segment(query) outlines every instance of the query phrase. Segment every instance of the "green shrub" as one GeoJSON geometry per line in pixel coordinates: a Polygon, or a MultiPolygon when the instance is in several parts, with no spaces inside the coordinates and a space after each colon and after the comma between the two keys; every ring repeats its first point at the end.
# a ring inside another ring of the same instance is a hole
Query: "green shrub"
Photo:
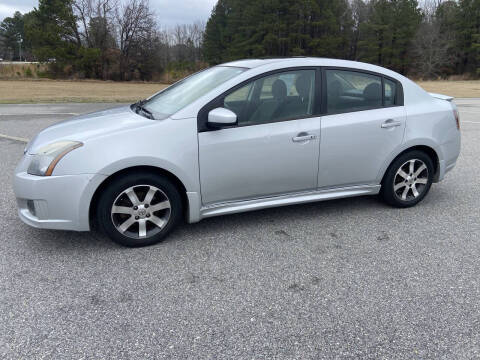
{"type": "Polygon", "coordinates": [[[50,76],[50,74],[46,71],[37,71],[37,77],[42,78],[49,78],[50,76]]]}
{"type": "Polygon", "coordinates": [[[32,76],[33,78],[33,73],[30,67],[27,67],[25,71],[24,70],[25,77],[31,78],[32,76]]]}

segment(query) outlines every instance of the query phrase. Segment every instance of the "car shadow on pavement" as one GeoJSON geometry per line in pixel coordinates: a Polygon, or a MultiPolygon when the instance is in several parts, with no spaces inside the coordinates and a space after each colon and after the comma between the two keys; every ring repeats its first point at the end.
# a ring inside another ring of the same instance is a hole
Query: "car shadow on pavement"
{"type": "MultiPolygon", "coordinates": [[[[383,211],[391,208],[378,200],[377,196],[361,196],[361,197],[338,199],[325,201],[278,207],[209,218],[204,219],[198,223],[181,226],[171,235],[192,233],[193,234],[207,236],[224,232],[228,232],[232,229],[248,228],[257,230],[265,226],[275,224],[281,227],[298,226],[299,222],[311,220],[316,220],[320,221],[333,218],[339,219],[342,216],[348,216],[349,212],[358,211],[359,208],[363,211],[383,211]]],[[[165,241],[174,237],[172,236],[165,241]]]]}
{"type": "MultiPolygon", "coordinates": [[[[233,229],[243,229],[251,231],[256,231],[267,226],[298,226],[299,222],[318,219],[318,221],[327,220],[333,217],[337,219],[342,216],[348,216],[348,213],[356,211],[360,208],[364,211],[383,211],[387,206],[382,203],[374,196],[363,196],[354,198],[333,200],[273,208],[241,213],[208,218],[194,224],[183,223],[160,244],[167,245],[187,241],[200,241],[213,235],[220,236],[223,232],[227,237],[233,229]]],[[[114,243],[97,229],[88,232],[36,229],[21,223],[21,228],[26,232],[25,237],[31,250],[52,252],[105,251],[128,249],[114,243]]]]}

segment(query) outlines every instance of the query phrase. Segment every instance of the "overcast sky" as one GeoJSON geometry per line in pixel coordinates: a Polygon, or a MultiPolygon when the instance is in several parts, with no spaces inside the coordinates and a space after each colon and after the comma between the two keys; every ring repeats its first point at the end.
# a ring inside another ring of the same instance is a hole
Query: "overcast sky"
{"type": "MultiPolygon", "coordinates": [[[[157,16],[158,22],[161,25],[168,27],[177,24],[190,23],[198,20],[202,20],[206,21],[209,18],[211,11],[217,0],[150,0],[150,6],[157,16]]],[[[19,11],[23,13],[27,12],[38,6],[38,0],[0,0],[0,22],[4,17],[12,16],[15,11],[19,11]]]]}

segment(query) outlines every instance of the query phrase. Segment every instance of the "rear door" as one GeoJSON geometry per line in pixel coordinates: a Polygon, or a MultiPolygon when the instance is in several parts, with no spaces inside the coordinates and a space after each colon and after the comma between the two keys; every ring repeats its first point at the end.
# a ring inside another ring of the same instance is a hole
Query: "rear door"
{"type": "Polygon", "coordinates": [[[325,69],[324,74],[326,114],[321,120],[321,139],[318,186],[322,188],[356,185],[373,184],[387,156],[402,143],[405,131],[406,113],[403,104],[403,96],[400,83],[376,74],[338,69],[325,69]]]}

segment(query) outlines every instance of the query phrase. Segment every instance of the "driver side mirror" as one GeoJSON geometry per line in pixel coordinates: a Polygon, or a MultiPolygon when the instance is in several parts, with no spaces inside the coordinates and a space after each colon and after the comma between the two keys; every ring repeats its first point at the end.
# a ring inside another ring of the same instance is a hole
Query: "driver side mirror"
{"type": "Polygon", "coordinates": [[[208,114],[208,118],[207,125],[212,128],[217,129],[233,126],[237,124],[237,115],[232,111],[225,108],[217,108],[212,110],[208,114]]]}

